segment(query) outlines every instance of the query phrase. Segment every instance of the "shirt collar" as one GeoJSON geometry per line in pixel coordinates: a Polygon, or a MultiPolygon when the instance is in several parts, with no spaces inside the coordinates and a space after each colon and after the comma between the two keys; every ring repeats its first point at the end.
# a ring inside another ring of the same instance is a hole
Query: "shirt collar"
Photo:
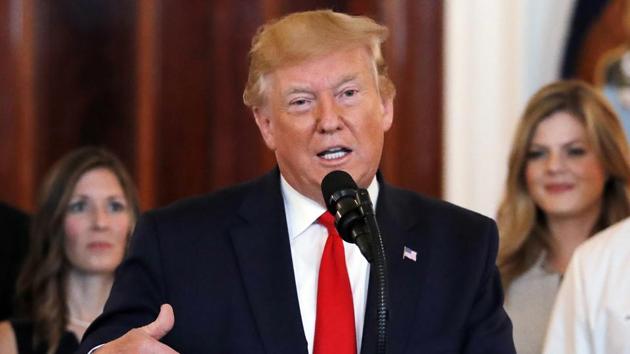
{"type": "MultiPolygon", "coordinates": [[[[325,208],[318,203],[295,190],[285,179],[281,174],[280,180],[281,188],[285,210],[288,231],[290,240],[294,239],[305,231],[311,225],[325,212],[325,208]]],[[[375,176],[368,187],[368,192],[375,207],[379,192],[379,185],[375,176]]]]}

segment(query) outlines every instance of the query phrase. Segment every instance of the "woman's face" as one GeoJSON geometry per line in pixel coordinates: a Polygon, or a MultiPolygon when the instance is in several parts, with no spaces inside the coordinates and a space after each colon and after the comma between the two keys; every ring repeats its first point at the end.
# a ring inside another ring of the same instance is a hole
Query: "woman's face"
{"type": "Polygon", "coordinates": [[[573,217],[597,215],[600,211],[604,187],[607,178],[607,174],[588,141],[585,128],[582,123],[569,113],[563,112],[557,112],[542,120],[535,130],[532,140],[528,149],[526,167],[526,180],[528,191],[536,204],[549,218],[560,217],[573,217]]]}
{"type": "Polygon", "coordinates": [[[64,249],[66,256],[74,268],[85,273],[112,273],[123,259],[127,240],[132,224],[131,210],[119,181],[115,174],[107,168],[95,168],[84,173],[80,178],[74,188],[66,212],[64,221],[65,241],[64,249]]]}

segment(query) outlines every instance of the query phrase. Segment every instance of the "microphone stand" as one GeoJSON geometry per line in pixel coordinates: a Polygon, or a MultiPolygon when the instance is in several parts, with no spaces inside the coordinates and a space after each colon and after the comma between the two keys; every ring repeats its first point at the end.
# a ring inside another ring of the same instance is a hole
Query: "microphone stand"
{"type": "Polygon", "coordinates": [[[376,220],[373,206],[368,193],[366,189],[358,189],[357,194],[357,199],[361,213],[365,219],[370,235],[372,235],[372,247],[376,252],[373,263],[376,273],[377,309],[377,354],[386,354],[387,327],[388,319],[388,291],[386,265],[386,257],[384,243],[376,220]]]}

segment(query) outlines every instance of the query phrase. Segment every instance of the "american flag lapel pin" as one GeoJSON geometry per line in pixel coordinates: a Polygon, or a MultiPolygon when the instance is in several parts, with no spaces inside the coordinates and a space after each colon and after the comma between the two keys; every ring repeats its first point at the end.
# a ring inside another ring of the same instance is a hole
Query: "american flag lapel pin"
{"type": "Polygon", "coordinates": [[[403,260],[406,258],[415,262],[416,262],[417,258],[417,252],[412,249],[407,247],[408,246],[404,246],[402,258],[403,260]]]}

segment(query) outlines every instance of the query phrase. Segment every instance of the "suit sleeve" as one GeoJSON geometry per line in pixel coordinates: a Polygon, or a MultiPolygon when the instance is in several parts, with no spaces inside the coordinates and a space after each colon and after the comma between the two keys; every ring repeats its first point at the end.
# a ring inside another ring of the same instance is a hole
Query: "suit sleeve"
{"type": "Polygon", "coordinates": [[[498,234],[495,222],[490,222],[484,238],[487,244],[487,251],[485,255],[485,261],[484,270],[475,300],[468,319],[467,332],[467,338],[464,353],[469,354],[507,354],[516,352],[514,346],[512,334],[512,323],[503,308],[504,297],[498,269],[495,265],[498,248],[498,234]]]}
{"type": "Polygon", "coordinates": [[[153,321],[157,317],[161,304],[168,302],[165,295],[159,240],[154,222],[150,215],[144,215],[139,221],[131,239],[129,252],[126,258],[116,272],[116,277],[109,297],[107,301],[103,312],[92,324],[85,333],[79,349],[76,353],[87,353],[96,346],[106,343],[123,335],[131,329],[145,325],[153,321]]]}

